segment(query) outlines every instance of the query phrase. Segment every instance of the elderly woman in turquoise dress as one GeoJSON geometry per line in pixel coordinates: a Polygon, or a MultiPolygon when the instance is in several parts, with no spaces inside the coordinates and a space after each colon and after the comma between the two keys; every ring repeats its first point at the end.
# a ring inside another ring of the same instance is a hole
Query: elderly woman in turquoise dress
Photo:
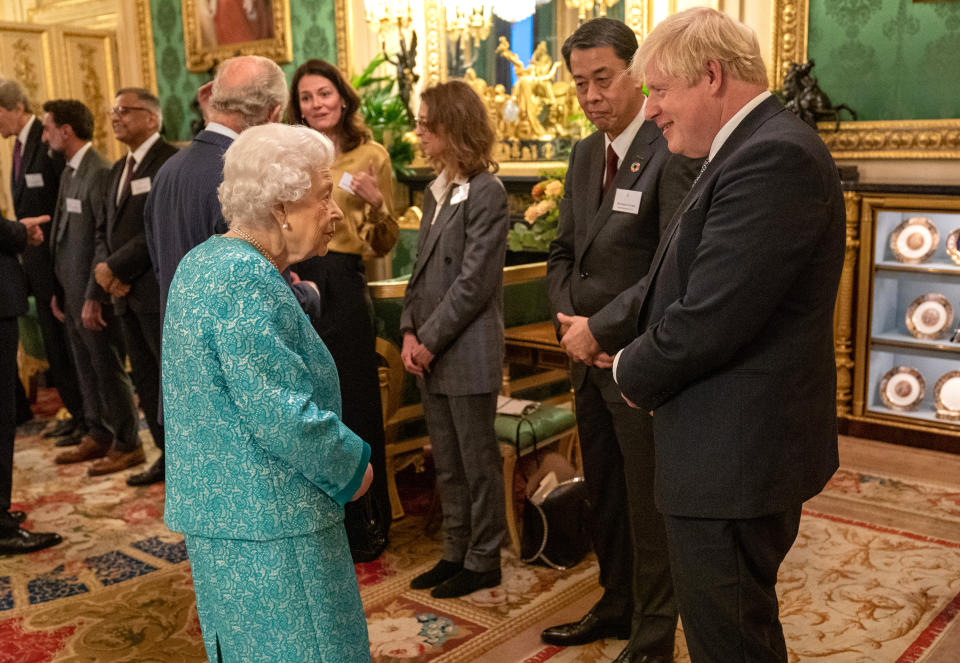
{"type": "Polygon", "coordinates": [[[370,447],[341,422],[341,400],[336,366],[281,274],[291,263],[324,253],[342,213],[331,198],[333,147],[325,137],[307,128],[271,124],[246,129],[227,151],[219,196],[230,230],[197,246],[181,261],[172,284],[164,323],[162,376],[168,439],[165,524],[185,535],[205,647],[210,661],[356,662],[370,660],[366,624],[343,523],[345,503],[362,495],[371,484],[370,447]]]}

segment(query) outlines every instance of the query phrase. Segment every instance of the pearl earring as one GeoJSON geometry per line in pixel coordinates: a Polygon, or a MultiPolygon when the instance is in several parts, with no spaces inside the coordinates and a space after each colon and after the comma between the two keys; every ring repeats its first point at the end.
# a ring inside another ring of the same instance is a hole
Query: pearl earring
{"type": "Polygon", "coordinates": [[[289,229],[289,224],[286,222],[285,221],[282,225],[282,229],[287,230],[289,229]]]}

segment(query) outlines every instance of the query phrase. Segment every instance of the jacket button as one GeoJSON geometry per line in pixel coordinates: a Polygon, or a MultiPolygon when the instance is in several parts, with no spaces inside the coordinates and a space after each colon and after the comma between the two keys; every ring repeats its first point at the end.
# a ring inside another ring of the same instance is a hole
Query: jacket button
{"type": "Polygon", "coordinates": [[[581,271],[579,276],[580,276],[581,279],[585,279],[588,278],[589,274],[589,273],[585,271],[581,271]]]}
{"type": "Polygon", "coordinates": [[[444,260],[445,264],[450,264],[452,261],[453,260],[449,257],[445,257],[444,260]]]}

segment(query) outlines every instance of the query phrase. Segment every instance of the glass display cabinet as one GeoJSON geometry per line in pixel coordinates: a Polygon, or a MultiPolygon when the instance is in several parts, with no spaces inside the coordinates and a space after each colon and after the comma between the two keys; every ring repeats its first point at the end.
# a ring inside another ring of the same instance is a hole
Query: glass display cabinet
{"type": "Polygon", "coordinates": [[[960,436],[960,253],[957,246],[960,233],[960,198],[937,196],[865,196],[861,199],[856,352],[852,418],[906,428],[960,436]]]}

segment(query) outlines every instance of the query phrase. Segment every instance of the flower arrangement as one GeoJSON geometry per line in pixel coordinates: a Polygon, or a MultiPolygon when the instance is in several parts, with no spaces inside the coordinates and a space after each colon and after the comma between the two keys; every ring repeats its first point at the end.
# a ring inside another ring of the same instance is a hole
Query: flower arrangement
{"type": "Polygon", "coordinates": [[[551,173],[548,178],[534,185],[531,192],[534,202],[525,210],[523,222],[516,222],[508,233],[508,248],[512,251],[532,251],[547,252],[550,244],[556,236],[559,216],[559,202],[563,195],[563,173],[551,173]]]}

